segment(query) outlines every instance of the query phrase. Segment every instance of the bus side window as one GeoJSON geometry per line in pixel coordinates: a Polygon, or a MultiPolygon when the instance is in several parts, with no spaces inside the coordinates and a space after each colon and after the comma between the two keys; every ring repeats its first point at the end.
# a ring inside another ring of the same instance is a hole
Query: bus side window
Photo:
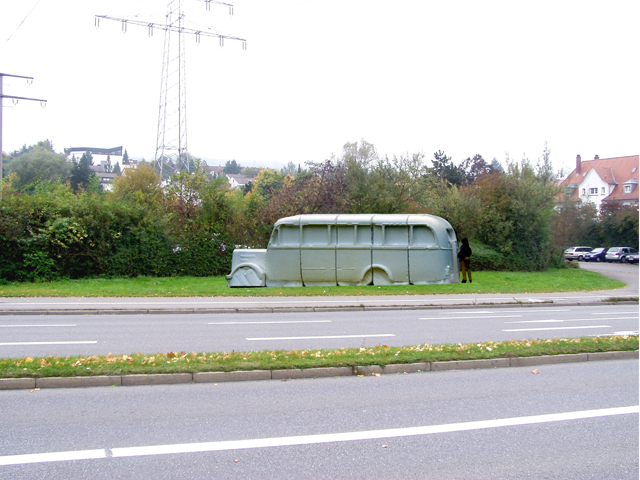
{"type": "Polygon", "coordinates": [[[355,226],[338,226],[335,228],[337,231],[337,241],[339,245],[355,245],[355,226]]]}
{"type": "Polygon", "coordinates": [[[310,245],[328,245],[329,234],[328,225],[304,225],[303,228],[303,245],[307,246],[310,245]]]}
{"type": "Polygon", "coordinates": [[[300,240],[299,227],[295,226],[281,226],[280,229],[281,241],[282,245],[286,245],[297,246],[300,244],[300,240]]]}
{"type": "Polygon", "coordinates": [[[381,225],[374,225],[373,228],[373,245],[378,246],[380,246],[384,245],[384,237],[383,235],[384,231],[384,227],[381,225]]]}
{"type": "Polygon", "coordinates": [[[275,245],[275,246],[279,245],[279,228],[275,228],[272,233],[269,243],[269,245],[275,245]]]}
{"type": "Polygon", "coordinates": [[[392,225],[390,226],[386,226],[384,230],[385,232],[385,245],[402,246],[408,246],[408,230],[407,226],[396,226],[392,225]]]}
{"type": "Polygon", "coordinates": [[[430,228],[421,225],[413,226],[412,246],[432,246],[436,245],[435,236],[434,232],[430,228]]]}
{"type": "Polygon", "coordinates": [[[367,225],[356,226],[356,241],[357,245],[365,246],[370,247],[372,244],[372,231],[371,226],[367,225]]]}

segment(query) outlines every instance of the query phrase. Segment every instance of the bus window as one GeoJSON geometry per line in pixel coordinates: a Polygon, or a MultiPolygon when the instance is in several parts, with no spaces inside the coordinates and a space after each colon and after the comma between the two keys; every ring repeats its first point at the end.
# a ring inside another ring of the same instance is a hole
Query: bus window
{"type": "Polygon", "coordinates": [[[328,225],[304,225],[303,228],[303,245],[307,246],[310,245],[328,245],[328,225]]]}
{"type": "Polygon", "coordinates": [[[436,245],[435,236],[434,232],[429,228],[425,226],[417,225],[413,227],[412,246],[432,246],[436,245]]]}
{"type": "Polygon", "coordinates": [[[396,246],[408,246],[408,230],[407,226],[392,226],[386,226],[384,230],[385,232],[385,245],[396,246]]]}
{"type": "Polygon", "coordinates": [[[379,225],[374,225],[373,228],[373,234],[372,238],[374,247],[375,246],[380,246],[384,245],[383,228],[383,226],[379,225]]]}
{"type": "Polygon", "coordinates": [[[356,234],[357,244],[360,245],[370,247],[372,243],[372,231],[370,226],[360,225],[362,226],[357,226],[356,234]]]}
{"type": "Polygon", "coordinates": [[[280,229],[281,241],[282,245],[293,245],[297,246],[300,242],[299,227],[297,226],[281,226],[280,229]]]}
{"type": "Polygon", "coordinates": [[[279,228],[275,228],[272,233],[269,243],[271,245],[279,245],[279,228]]]}
{"type": "Polygon", "coordinates": [[[336,226],[337,233],[338,245],[343,245],[348,246],[355,245],[355,226],[336,226]]]}

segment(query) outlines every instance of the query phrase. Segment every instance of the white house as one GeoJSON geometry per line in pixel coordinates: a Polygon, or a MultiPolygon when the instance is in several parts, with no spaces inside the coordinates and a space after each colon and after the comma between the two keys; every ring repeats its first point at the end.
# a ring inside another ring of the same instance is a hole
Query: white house
{"type": "Polygon", "coordinates": [[[601,159],[596,155],[593,160],[582,161],[581,156],[577,154],[576,161],[576,167],[561,184],[564,188],[564,193],[562,201],[580,204],[587,203],[592,203],[599,208],[606,203],[617,203],[623,206],[638,206],[639,200],[638,175],[639,155],[601,159]]]}
{"type": "Polygon", "coordinates": [[[239,174],[225,174],[228,179],[231,189],[239,189],[244,188],[245,185],[251,181],[251,179],[243,176],[239,174]]]}

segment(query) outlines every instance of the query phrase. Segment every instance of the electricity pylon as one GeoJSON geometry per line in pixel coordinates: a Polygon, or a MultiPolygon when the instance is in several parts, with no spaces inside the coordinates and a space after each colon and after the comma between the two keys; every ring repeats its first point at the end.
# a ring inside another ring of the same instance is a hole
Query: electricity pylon
{"type": "Polygon", "coordinates": [[[22,78],[27,80],[30,84],[33,80],[33,77],[22,76],[10,74],[0,73],[0,200],[2,196],[1,184],[2,178],[2,170],[3,166],[2,155],[2,139],[3,117],[2,113],[3,103],[3,99],[6,98],[12,99],[16,104],[18,100],[38,101],[44,106],[47,102],[47,100],[34,98],[22,97],[7,95],[3,94],[3,89],[4,77],[22,78]]]}
{"type": "MultiPolygon", "coordinates": [[[[153,35],[154,29],[164,30],[164,44],[157,132],[154,164],[162,178],[164,166],[176,171],[184,170],[191,171],[187,147],[186,68],[184,35],[193,35],[199,44],[201,36],[218,38],[220,46],[224,46],[225,39],[242,41],[243,50],[246,50],[246,40],[239,38],[185,27],[185,17],[182,0],[168,0],[164,24],[153,23],[135,20],[96,15],[96,27],[101,19],[114,20],[122,23],[122,29],[125,33],[129,24],[147,27],[149,36],[153,35]]],[[[233,5],[215,0],[203,0],[208,11],[211,3],[229,6],[229,14],[233,14],[233,5]]]]}

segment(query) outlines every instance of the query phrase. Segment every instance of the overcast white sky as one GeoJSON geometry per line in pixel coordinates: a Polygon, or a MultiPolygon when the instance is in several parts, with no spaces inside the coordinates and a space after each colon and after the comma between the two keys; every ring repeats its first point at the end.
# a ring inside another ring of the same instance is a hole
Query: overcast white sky
{"type": "MultiPolygon", "coordinates": [[[[224,161],[234,159],[244,166],[280,166],[289,162],[321,161],[341,152],[343,144],[364,139],[389,156],[423,151],[429,161],[437,149],[448,153],[456,163],[479,152],[486,160],[529,157],[535,163],[547,141],[555,169],[572,170],[577,153],[588,159],[640,154],[640,27],[640,3],[636,0],[602,1],[554,1],[308,0],[227,0],[235,6],[232,17],[226,7],[213,5],[207,12],[203,0],[185,0],[187,27],[212,27],[218,32],[247,39],[246,52],[240,42],[226,42],[223,48],[212,38],[187,38],[187,83],[188,149],[194,156],[224,161]]],[[[123,145],[132,158],[152,159],[155,152],[163,42],[162,31],[149,38],[146,28],[130,25],[125,35],[119,23],[104,21],[95,29],[94,14],[162,21],[167,0],[0,0],[0,72],[36,78],[31,87],[23,80],[4,77],[4,94],[48,99],[46,109],[34,102],[3,100],[3,150],[7,152],[49,137],[57,152],[71,146],[112,147],[123,145]]]]}

